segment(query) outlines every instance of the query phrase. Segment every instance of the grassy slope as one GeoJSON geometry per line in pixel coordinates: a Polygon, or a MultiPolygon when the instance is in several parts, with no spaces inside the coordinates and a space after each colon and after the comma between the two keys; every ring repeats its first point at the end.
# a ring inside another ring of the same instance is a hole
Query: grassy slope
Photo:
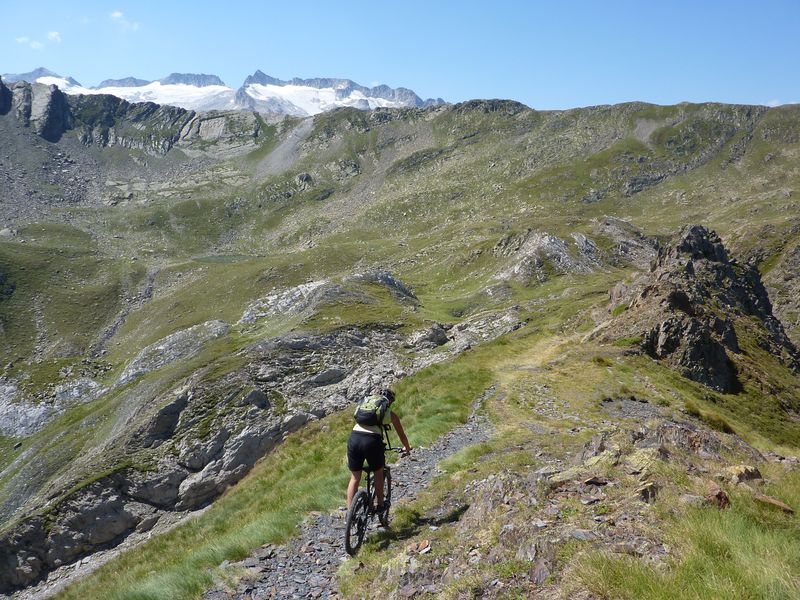
{"type": "MultiPolygon", "coordinates": [[[[347,474],[343,451],[348,433],[349,410],[315,423],[290,437],[285,444],[262,460],[247,478],[219,500],[203,515],[167,534],[158,537],[116,560],[62,594],[62,598],[93,598],[108,597],[106,591],[110,585],[115,591],[114,598],[195,598],[211,581],[213,571],[224,559],[240,559],[263,543],[284,539],[310,510],[328,510],[340,504],[347,474]]],[[[471,402],[490,384],[489,373],[482,365],[487,349],[447,365],[431,367],[397,389],[404,399],[402,408],[398,410],[415,444],[426,444],[465,419],[471,402]]]]}
{"type": "MultiPolygon", "coordinates": [[[[390,303],[380,303],[366,321],[432,318],[446,321],[496,305],[481,292],[499,263],[489,251],[501,236],[530,226],[560,235],[592,229],[591,220],[609,213],[631,219],[649,233],[667,234],[687,221],[700,221],[716,229],[741,252],[750,251],[759,232],[758,243],[766,247],[786,234],[793,224],[784,217],[793,207],[793,199],[782,192],[798,185],[796,142],[773,133],[796,128],[797,109],[771,109],[758,125],[742,161],[731,164],[726,159],[738,137],[722,144],[708,162],[629,197],[623,193],[624,179],[659,161],[685,166],[720,135],[706,117],[716,107],[631,105],[552,113],[452,109],[430,117],[366,129],[362,115],[345,111],[321,118],[306,152],[293,172],[231,188],[213,182],[143,204],[105,209],[81,217],[116,237],[103,249],[80,231],[54,228],[35,234],[38,225],[23,233],[37,242],[2,242],[0,258],[18,282],[18,293],[1,305],[5,335],[14,341],[6,353],[41,388],[62,365],[76,359],[120,308],[119,295],[134,293],[148,268],[160,268],[153,301],[132,313],[109,347],[109,359],[118,369],[143,346],[175,330],[213,318],[234,321],[249,301],[272,290],[317,278],[343,275],[372,266],[384,266],[412,285],[422,301],[421,314],[411,316],[390,303]],[[27,364],[38,332],[30,301],[36,297],[52,298],[44,317],[56,339],[70,339],[72,354],[27,364]],[[298,171],[313,172],[316,187],[283,200],[269,201],[267,191],[287,189],[298,171]],[[340,183],[323,164],[350,159],[361,165],[362,174],[340,183]],[[658,124],[650,140],[635,139],[633,131],[642,119],[658,124]],[[607,189],[603,198],[594,204],[580,201],[591,189],[607,189]],[[63,286],[64,273],[73,274],[83,287],[63,286]],[[324,203],[315,199],[320,188],[336,190],[324,203]],[[688,114],[687,125],[672,127],[668,119],[688,114]],[[85,319],[86,289],[91,292],[92,319],[85,319]],[[207,255],[230,255],[228,262],[206,261],[207,255]],[[119,257],[140,256],[134,264],[119,257]]],[[[536,289],[513,288],[511,302],[528,302],[536,328],[562,322],[573,310],[562,301],[538,306],[534,302],[561,292],[567,286],[588,286],[596,301],[623,272],[607,272],[592,280],[572,276],[536,289]]],[[[700,411],[734,421],[736,430],[769,440],[784,429],[766,411],[762,421],[737,403],[715,402],[694,392],[700,411]]],[[[328,307],[309,324],[323,328],[352,321],[364,313],[328,307]]],[[[232,167],[246,175],[265,153],[263,149],[232,167]]],[[[221,355],[250,340],[244,337],[220,347],[221,355]]],[[[181,369],[164,375],[164,385],[187,374],[181,369]]],[[[791,430],[777,443],[795,443],[791,430]]],[[[753,407],[759,391],[752,389],[753,407]]]]}
{"type": "MultiPolygon", "coordinates": [[[[432,580],[446,579],[439,597],[456,598],[493,593],[505,598],[529,597],[534,591],[526,577],[532,563],[514,558],[515,547],[499,541],[502,529],[537,519],[553,520],[539,511],[548,503],[539,498],[531,508],[503,507],[467,528],[457,523],[462,508],[479,500],[466,491],[470,484],[491,476],[526,475],[560,457],[569,465],[588,437],[600,431],[614,431],[601,408],[600,398],[635,395],[672,412],[678,420],[685,420],[684,406],[691,401],[713,408],[703,387],[684,380],[652,361],[630,357],[619,347],[576,343],[580,336],[521,332],[513,334],[489,362],[501,389],[486,407],[499,429],[492,441],[462,451],[441,465],[445,473],[414,502],[400,506],[391,533],[372,539],[356,561],[345,563],[340,572],[341,590],[345,598],[358,598],[365,586],[377,586],[376,594],[391,592],[408,562],[407,545],[427,539],[434,552],[413,558],[423,564],[417,572],[433,572],[432,580]],[[458,576],[447,579],[442,570],[472,549],[479,549],[482,560],[459,572],[461,563],[454,563],[458,576]],[[489,558],[498,547],[512,558],[499,560],[489,558]],[[500,592],[491,582],[505,582],[500,592]]],[[[794,598],[800,591],[797,569],[800,559],[797,518],[756,503],[748,493],[728,487],[734,509],[721,512],[714,508],[692,508],[677,501],[680,493],[704,493],[676,460],[653,465],[648,477],[660,482],[661,494],[638,526],[671,546],[671,559],[654,569],[646,561],[597,552],[591,546],[568,541],[558,551],[556,563],[559,573],[545,583],[554,598],[590,591],[602,598],[794,598]]],[[[589,472],[620,482],[606,491],[608,498],[595,509],[572,500],[561,505],[561,515],[551,526],[591,528],[593,515],[604,515],[630,503],[641,481],[611,464],[599,463],[589,472]]],[[[796,452],[797,444],[781,447],[774,438],[800,434],[799,423],[788,422],[766,426],[749,418],[744,410],[738,416],[726,415],[733,428],[758,447],[796,452]]],[[[763,490],[800,509],[800,480],[795,472],[769,465],[761,467],[770,482],[763,490]]],[[[763,398],[759,393],[737,397],[745,406],[763,398]]],[[[742,457],[730,456],[725,460],[742,461],[742,457]]],[[[719,462],[707,466],[719,469],[719,462]]]]}

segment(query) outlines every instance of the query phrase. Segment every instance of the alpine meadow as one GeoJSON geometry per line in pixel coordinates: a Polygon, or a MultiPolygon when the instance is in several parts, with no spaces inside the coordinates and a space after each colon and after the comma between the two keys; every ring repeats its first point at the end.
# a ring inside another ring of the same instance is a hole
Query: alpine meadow
{"type": "Polygon", "coordinates": [[[114,80],[94,91],[49,73],[0,80],[0,591],[8,597],[129,600],[307,598],[800,599],[800,153],[800,105],[764,106],[713,103],[664,106],[637,102],[543,112],[511,100],[423,101],[410,90],[359,86],[348,80],[277,80],[258,71],[236,92],[209,76],[174,75],[159,82],[114,80]],[[354,559],[344,553],[346,450],[356,402],[378,388],[391,388],[413,452],[392,462],[392,522],[387,529],[370,524],[364,546],[354,559]],[[191,96],[196,108],[127,100],[114,94],[167,90],[212,88],[226,111],[191,96]]]}

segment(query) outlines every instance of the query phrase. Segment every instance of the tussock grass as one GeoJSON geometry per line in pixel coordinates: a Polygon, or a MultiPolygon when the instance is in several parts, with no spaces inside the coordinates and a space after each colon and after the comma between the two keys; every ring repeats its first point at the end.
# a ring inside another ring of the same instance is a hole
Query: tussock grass
{"type": "MultiPolygon", "coordinates": [[[[329,510],[343,503],[347,474],[345,452],[352,417],[349,409],[314,423],[289,437],[287,441],[258,463],[251,474],[211,506],[205,513],[121,556],[63,592],[59,597],[66,599],[160,600],[196,597],[210,585],[215,570],[223,560],[239,560],[259,545],[286,539],[309,511],[329,510]]],[[[426,444],[467,418],[473,400],[490,384],[490,373],[480,367],[480,353],[475,352],[446,364],[433,365],[398,385],[398,410],[413,445],[426,444]]]]}
{"type": "MultiPolygon", "coordinates": [[[[759,505],[745,493],[734,493],[731,508],[722,511],[712,508],[694,508],[673,518],[664,530],[674,545],[677,557],[666,570],[654,568],[639,560],[605,555],[584,556],[575,572],[585,587],[603,598],[647,600],[690,599],[792,599],[800,597],[800,523],[796,516],[785,515],[774,509],[759,505]]],[[[800,508],[800,474],[794,473],[781,479],[779,484],[766,491],[781,498],[796,509],[800,508]]]]}

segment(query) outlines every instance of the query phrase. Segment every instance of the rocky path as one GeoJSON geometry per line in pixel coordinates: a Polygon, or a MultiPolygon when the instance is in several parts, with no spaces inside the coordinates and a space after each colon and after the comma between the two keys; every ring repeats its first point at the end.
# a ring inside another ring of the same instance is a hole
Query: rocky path
{"type": "MultiPolygon", "coordinates": [[[[220,587],[205,593],[204,600],[234,599],[239,600],[261,600],[269,598],[301,599],[306,598],[337,598],[336,573],[341,563],[349,559],[344,549],[344,506],[329,514],[312,513],[301,526],[297,536],[280,546],[264,545],[246,559],[226,566],[244,568],[247,573],[235,590],[220,587]]],[[[496,388],[490,387],[475,403],[472,414],[466,423],[445,434],[429,447],[415,448],[411,456],[400,460],[392,466],[393,496],[395,501],[409,501],[414,499],[417,492],[429,485],[433,478],[442,472],[436,467],[441,460],[466,447],[490,439],[491,427],[489,420],[476,412],[484,400],[494,394],[496,388]]],[[[374,524],[371,533],[378,529],[374,524]]]]}

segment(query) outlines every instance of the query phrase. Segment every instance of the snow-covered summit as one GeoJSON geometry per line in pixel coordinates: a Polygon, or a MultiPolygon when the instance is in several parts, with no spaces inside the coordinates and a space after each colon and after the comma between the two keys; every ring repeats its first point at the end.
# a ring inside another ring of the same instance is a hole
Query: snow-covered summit
{"type": "Polygon", "coordinates": [[[71,77],[67,77],[65,78],[43,67],[39,67],[30,72],[19,74],[3,74],[2,77],[4,83],[8,84],[20,81],[35,82],[42,78],[49,77],[56,78],[63,81],[65,86],[81,86],[76,80],[71,77]]]}
{"type": "Polygon", "coordinates": [[[175,73],[153,82],[132,77],[105,80],[95,88],[84,87],[70,77],[66,78],[41,67],[31,73],[3,75],[3,80],[9,83],[22,80],[57,86],[66,94],[110,94],[132,102],[150,102],[177,106],[192,110],[253,110],[303,116],[313,115],[340,107],[353,107],[366,110],[381,107],[407,107],[443,103],[441,99],[423,101],[411,90],[404,88],[393,88],[384,85],[368,88],[347,79],[326,78],[281,80],[269,76],[259,70],[247,78],[238,90],[228,87],[217,75],[175,73]]]}

